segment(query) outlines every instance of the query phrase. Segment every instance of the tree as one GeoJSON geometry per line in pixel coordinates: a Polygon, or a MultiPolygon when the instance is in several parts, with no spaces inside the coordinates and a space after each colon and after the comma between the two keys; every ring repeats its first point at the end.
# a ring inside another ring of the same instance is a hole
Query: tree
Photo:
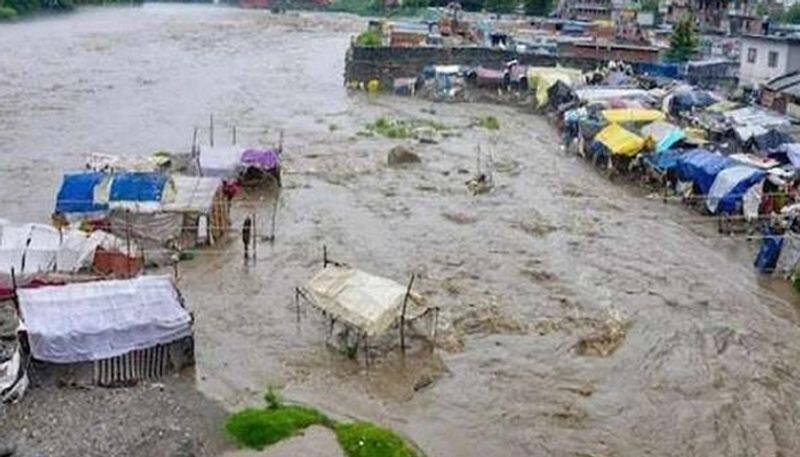
{"type": "Polygon", "coordinates": [[[525,13],[529,15],[540,16],[546,16],[551,12],[553,4],[552,0],[524,0],[525,13]]]}
{"type": "Polygon", "coordinates": [[[784,17],[785,22],[793,24],[800,24],[800,3],[794,3],[787,11],[784,17]]]}
{"type": "Polygon", "coordinates": [[[488,11],[494,13],[509,13],[513,12],[516,8],[518,4],[517,0],[485,0],[484,8],[488,11]]]}
{"type": "Polygon", "coordinates": [[[642,0],[640,4],[640,9],[641,11],[657,13],[659,12],[659,0],[642,0]]]}
{"type": "Polygon", "coordinates": [[[693,29],[691,18],[685,18],[678,22],[675,27],[670,42],[670,47],[667,53],[667,58],[672,61],[679,62],[686,62],[697,52],[698,40],[693,29]]]}

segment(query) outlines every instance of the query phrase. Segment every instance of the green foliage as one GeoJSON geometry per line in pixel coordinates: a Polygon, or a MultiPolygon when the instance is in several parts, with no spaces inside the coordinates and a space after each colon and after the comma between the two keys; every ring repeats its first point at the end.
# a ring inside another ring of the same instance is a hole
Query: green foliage
{"type": "Polygon", "coordinates": [[[399,437],[391,431],[365,422],[358,422],[350,424],[341,424],[335,428],[337,439],[345,453],[349,457],[419,457],[419,454],[412,449],[399,437]]]}
{"type": "Polygon", "coordinates": [[[225,424],[225,430],[238,445],[255,449],[262,449],[266,446],[270,445],[297,434],[306,428],[313,425],[329,425],[330,421],[321,413],[313,409],[297,406],[278,406],[274,408],[264,409],[257,409],[249,408],[229,416],[225,424]]]}
{"type": "Polygon", "coordinates": [[[15,19],[17,16],[17,11],[12,8],[8,7],[0,6],[0,21],[4,21],[11,20],[15,19]]]}
{"type": "Polygon", "coordinates": [[[657,13],[659,10],[659,0],[642,0],[640,3],[640,9],[641,11],[657,13]]]}
{"type": "Polygon", "coordinates": [[[667,52],[667,58],[672,61],[677,62],[686,62],[697,52],[698,44],[698,40],[693,28],[691,20],[687,18],[678,22],[674,28],[670,43],[670,47],[667,52]]]}
{"type": "Polygon", "coordinates": [[[493,116],[489,116],[480,120],[480,126],[489,130],[499,130],[500,126],[499,120],[493,116]]]}
{"type": "Polygon", "coordinates": [[[264,400],[267,405],[267,408],[271,410],[276,410],[282,406],[279,395],[274,389],[270,386],[264,396],[264,400]]]}
{"type": "Polygon", "coordinates": [[[525,13],[529,15],[540,16],[544,16],[548,15],[551,11],[553,7],[553,0],[524,0],[524,5],[525,13]]]}
{"type": "Polygon", "coordinates": [[[514,11],[519,3],[517,0],[485,0],[484,6],[487,11],[495,13],[510,13],[514,11]]]}
{"type": "Polygon", "coordinates": [[[788,23],[795,24],[800,24],[800,3],[795,3],[787,10],[784,16],[783,20],[788,23]]]}
{"type": "Polygon", "coordinates": [[[368,47],[374,47],[381,46],[382,42],[381,34],[377,31],[371,30],[366,30],[359,35],[356,40],[356,44],[359,46],[368,47]]]}
{"type": "Polygon", "coordinates": [[[4,6],[15,10],[18,14],[22,15],[30,13],[40,9],[40,0],[4,0],[4,6]]]}
{"type": "Polygon", "coordinates": [[[438,132],[443,131],[449,128],[440,122],[420,119],[405,120],[383,116],[378,118],[373,122],[366,125],[367,132],[380,135],[393,139],[404,139],[414,137],[415,129],[422,128],[427,128],[438,132]]]}

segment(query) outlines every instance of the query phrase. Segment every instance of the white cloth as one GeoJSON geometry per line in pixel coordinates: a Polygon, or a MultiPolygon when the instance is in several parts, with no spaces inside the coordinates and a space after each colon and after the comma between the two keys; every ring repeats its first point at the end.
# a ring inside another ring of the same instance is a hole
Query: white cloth
{"type": "Polygon", "coordinates": [[[0,273],[10,274],[11,268],[20,274],[45,271],[77,272],[91,265],[98,242],[90,237],[87,233],[77,230],[65,230],[61,233],[51,226],[40,224],[7,224],[0,224],[0,273]],[[22,271],[22,261],[24,255],[25,261],[25,267],[22,271]]]}
{"type": "Polygon", "coordinates": [[[752,167],[746,166],[733,166],[720,171],[717,175],[708,193],[706,201],[706,206],[711,213],[716,213],[718,205],[723,198],[741,182],[745,180],[758,171],[752,167]]]}
{"type": "Polygon", "coordinates": [[[231,177],[236,175],[243,151],[237,146],[214,147],[202,146],[200,150],[199,160],[200,166],[203,176],[207,176],[223,178],[231,177]]]}
{"type": "MultiPolygon", "coordinates": [[[[317,307],[337,318],[364,331],[370,336],[383,333],[401,316],[403,302],[406,292],[406,287],[390,279],[377,276],[353,268],[337,267],[329,267],[321,270],[307,283],[307,289],[317,307]]],[[[422,297],[412,292],[407,303],[406,318],[410,320],[420,316],[427,308],[422,297]]]]}
{"type": "Polygon", "coordinates": [[[192,334],[190,314],[181,305],[175,288],[168,276],[144,276],[128,280],[98,281],[18,290],[21,319],[27,328],[32,355],[35,359],[57,363],[71,363],[98,360],[118,356],[131,351],[168,343],[192,334]]]}
{"type": "Polygon", "coordinates": [[[216,193],[222,186],[222,179],[211,177],[202,177],[180,176],[173,176],[175,188],[175,195],[174,202],[163,204],[163,210],[170,212],[193,212],[209,214],[212,209],[216,193]]]}

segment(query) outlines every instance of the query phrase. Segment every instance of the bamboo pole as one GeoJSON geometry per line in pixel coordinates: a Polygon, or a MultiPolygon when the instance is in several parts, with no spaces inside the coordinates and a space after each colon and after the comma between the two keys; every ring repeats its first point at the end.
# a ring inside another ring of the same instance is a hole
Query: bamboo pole
{"type": "Polygon", "coordinates": [[[235,125],[232,128],[232,144],[235,145],[237,144],[237,129],[235,125]]]}
{"type": "Polygon", "coordinates": [[[252,239],[253,243],[253,262],[256,263],[257,259],[257,243],[258,237],[257,235],[256,212],[252,213],[253,227],[252,239]]]}
{"type": "Polygon", "coordinates": [[[212,148],[214,145],[214,119],[213,114],[214,113],[210,114],[209,131],[209,143],[212,148]]]}
{"type": "Polygon", "coordinates": [[[400,317],[400,330],[401,350],[404,355],[405,353],[405,316],[407,307],[407,303],[415,277],[415,274],[412,273],[411,277],[408,284],[406,293],[403,300],[401,316],[400,317]]]}

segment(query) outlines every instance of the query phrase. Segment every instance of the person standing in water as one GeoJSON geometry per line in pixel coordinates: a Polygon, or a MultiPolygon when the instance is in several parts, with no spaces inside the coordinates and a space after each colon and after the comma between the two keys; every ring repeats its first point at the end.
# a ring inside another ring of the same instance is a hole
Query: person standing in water
{"type": "Polygon", "coordinates": [[[249,257],[249,248],[251,239],[252,223],[251,217],[247,216],[244,221],[242,229],[242,239],[244,246],[244,257],[246,261],[249,257]]]}

